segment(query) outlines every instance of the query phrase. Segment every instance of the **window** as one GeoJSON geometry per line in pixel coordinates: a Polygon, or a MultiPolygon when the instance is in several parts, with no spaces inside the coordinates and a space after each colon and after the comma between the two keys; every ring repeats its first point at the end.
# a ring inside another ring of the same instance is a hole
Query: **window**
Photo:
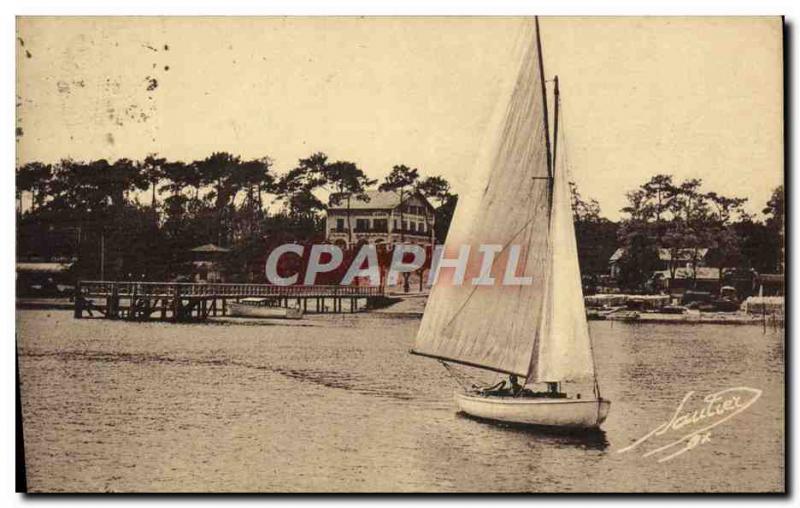
{"type": "Polygon", "coordinates": [[[357,219],[356,222],[356,230],[359,231],[365,231],[369,229],[369,219],[357,219]]]}
{"type": "Polygon", "coordinates": [[[336,231],[344,231],[345,227],[345,223],[344,219],[340,218],[336,220],[336,231]]]}
{"type": "Polygon", "coordinates": [[[387,232],[387,229],[388,223],[386,219],[374,219],[373,222],[373,227],[375,231],[382,232],[387,232]]]}

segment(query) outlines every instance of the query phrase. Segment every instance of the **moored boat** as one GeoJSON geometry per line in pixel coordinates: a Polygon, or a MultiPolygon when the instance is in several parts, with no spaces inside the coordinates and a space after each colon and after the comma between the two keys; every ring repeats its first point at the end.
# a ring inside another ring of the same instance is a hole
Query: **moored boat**
{"type": "Polygon", "coordinates": [[[302,309],[293,307],[281,307],[279,299],[261,298],[245,298],[237,302],[232,302],[228,304],[228,309],[229,315],[236,317],[275,318],[298,319],[302,318],[303,314],[302,309]]]}

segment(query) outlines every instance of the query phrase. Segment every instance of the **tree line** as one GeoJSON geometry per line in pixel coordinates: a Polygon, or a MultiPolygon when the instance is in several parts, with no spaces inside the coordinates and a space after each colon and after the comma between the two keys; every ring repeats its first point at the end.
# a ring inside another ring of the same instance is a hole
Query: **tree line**
{"type": "MultiPolygon", "coordinates": [[[[747,272],[771,273],[783,271],[784,227],[784,186],[776,187],[762,211],[766,218],[761,222],[743,208],[748,199],[722,195],[716,192],[703,190],[703,182],[699,178],[676,181],[672,175],[657,174],[638,187],[626,193],[627,204],[622,210],[624,217],[617,224],[602,218],[596,201],[583,199],[573,185],[573,208],[582,269],[585,275],[607,273],[610,257],[619,246],[625,250],[619,261],[620,271],[617,282],[625,289],[643,289],[648,285],[658,264],[659,249],[666,250],[670,258],[697,266],[701,259],[707,266],[719,269],[719,275],[747,272]]],[[[668,263],[668,278],[674,279],[680,262],[668,263]]],[[[696,269],[691,276],[697,278],[696,269]]]]}
{"type": "MultiPolygon", "coordinates": [[[[33,161],[16,169],[18,208],[18,258],[78,258],[73,273],[80,278],[96,278],[102,271],[107,279],[170,280],[189,273],[192,248],[209,242],[231,250],[223,259],[230,280],[248,280],[262,271],[255,266],[271,245],[290,241],[314,243],[324,240],[325,195],[346,200],[348,210],[354,200],[367,200],[366,191],[378,185],[353,161],[331,160],[321,151],[299,160],[294,168],[279,174],[271,157],[247,159],[225,152],[216,152],[203,159],[190,162],[168,160],[153,154],[139,161],[123,158],[111,163],[104,159],[85,162],[66,159],[52,165],[33,161]]],[[[457,199],[446,180],[439,176],[423,176],[419,169],[400,164],[393,167],[377,188],[401,193],[420,192],[436,206],[436,238],[444,239],[457,199]]]]}
{"type": "MultiPolygon", "coordinates": [[[[17,168],[18,222],[18,256],[22,258],[76,258],[75,277],[97,278],[103,257],[106,278],[170,280],[189,272],[190,249],[210,242],[231,250],[223,259],[230,280],[248,280],[263,271],[263,259],[271,247],[288,241],[313,243],[324,240],[325,195],[349,208],[357,200],[367,200],[366,190],[376,188],[400,193],[421,192],[435,207],[435,237],[443,243],[458,200],[446,179],[439,176],[422,176],[419,169],[400,164],[393,166],[381,181],[369,177],[355,162],[331,159],[320,151],[300,160],[289,170],[280,174],[269,157],[246,160],[227,152],[216,152],[203,159],[190,162],[170,161],[152,154],[137,162],[129,159],[88,161],[63,160],[55,164],[29,163],[17,168]]],[[[767,273],[783,271],[784,187],[777,187],[763,209],[765,220],[758,220],[743,209],[747,200],[704,190],[700,179],[675,180],[671,175],[657,174],[627,194],[623,218],[617,222],[604,218],[597,200],[583,197],[574,184],[570,184],[580,264],[584,277],[596,280],[609,273],[609,259],[617,248],[623,247],[618,284],[628,289],[641,289],[649,282],[658,261],[658,249],[667,249],[676,260],[681,254],[699,258],[703,248],[714,253],[705,261],[709,266],[767,273]]],[[[678,264],[672,264],[668,275],[673,278],[678,264]]]]}

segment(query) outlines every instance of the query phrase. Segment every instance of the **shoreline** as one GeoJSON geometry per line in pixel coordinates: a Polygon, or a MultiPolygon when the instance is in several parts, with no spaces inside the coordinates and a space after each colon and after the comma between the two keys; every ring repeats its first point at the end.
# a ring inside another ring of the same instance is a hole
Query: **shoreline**
{"type": "MultiPolygon", "coordinates": [[[[733,312],[731,313],[680,314],[652,313],[640,313],[638,319],[630,319],[623,315],[612,315],[606,317],[605,321],[610,321],[623,322],[631,324],[651,323],[666,324],[694,324],[737,325],[752,325],[763,326],[765,320],[760,316],[749,315],[739,312],[733,312]]],[[[771,318],[767,318],[767,324],[774,327],[774,320],[771,318]]]]}
{"type": "MultiPolygon", "coordinates": [[[[745,314],[741,312],[723,313],[696,313],[672,314],[649,312],[640,312],[637,319],[631,319],[627,313],[614,313],[606,316],[599,321],[625,322],[631,324],[653,323],[658,324],[686,324],[745,325],[764,326],[764,318],[760,316],[745,314]]],[[[348,317],[367,316],[383,318],[393,318],[414,320],[422,318],[424,311],[424,299],[417,295],[411,295],[407,297],[401,297],[400,301],[384,308],[359,312],[355,314],[349,314],[348,317]]],[[[67,298],[18,298],[15,303],[17,310],[72,310],[75,304],[67,298]]],[[[208,323],[215,324],[225,323],[232,324],[270,325],[285,324],[286,320],[277,319],[259,320],[226,316],[215,318],[208,323]]],[[[302,320],[306,326],[311,325],[310,321],[326,322],[330,319],[317,319],[317,315],[313,314],[302,320]]],[[[774,318],[768,316],[766,321],[769,326],[775,326],[774,318]]],[[[326,318],[331,316],[323,315],[318,315],[326,318]]]]}

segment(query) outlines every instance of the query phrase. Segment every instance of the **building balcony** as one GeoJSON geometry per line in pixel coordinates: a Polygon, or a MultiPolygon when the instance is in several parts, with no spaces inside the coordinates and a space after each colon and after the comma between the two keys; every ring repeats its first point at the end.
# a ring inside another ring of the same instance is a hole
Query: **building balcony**
{"type": "Polygon", "coordinates": [[[380,233],[384,234],[388,233],[388,228],[384,227],[370,227],[366,228],[362,227],[355,227],[354,230],[355,233],[380,233]]]}
{"type": "MultiPolygon", "coordinates": [[[[388,232],[387,228],[372,228],[374,227],[367,228],[363,228],[355,227],[353,229],[353,233],[366,233],[387,234],[388,232]]],[[[347,227],[343,228],[334,228],[330,229],[331,234],[332,233],[346,234],[349,232],[347,227]]]]}
{"type": "Polygon", "coordinates": [[[398,228],[392,231],[393,234],[415,235],[418,236],[427,237],[431,235],[431,229],[424,232],[418,230],[414,230],[398,228]]]}
{"type": "MultiPolygon", "coordinates": [[[[412,240],[424,242],[429,242],[432,234],[430,231],[423,233],[418,231],[402,230],[397,229],[390,232],[385,229],[379,228],[354,228],[352,234],[352,240],[382,238],[386,241],[400,241],[401,237],[407,240],[412,240]]],[[[328,231],[328,239],[335,239],[348,240],[350,234],[346,228],[333,228],[328,231]]]]}

